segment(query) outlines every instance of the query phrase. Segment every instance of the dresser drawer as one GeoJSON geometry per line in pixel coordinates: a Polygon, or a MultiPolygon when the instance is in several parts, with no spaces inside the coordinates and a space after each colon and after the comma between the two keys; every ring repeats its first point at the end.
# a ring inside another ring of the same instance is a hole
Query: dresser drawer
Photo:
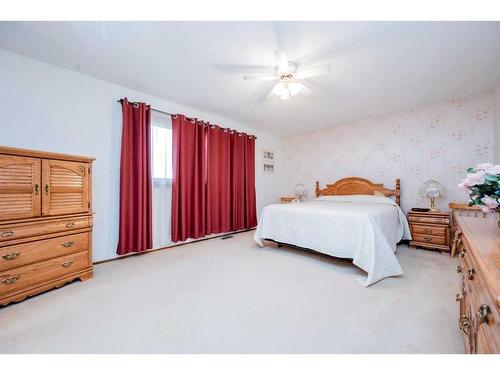
{"type": "Polygon", "coordinates": [[[22,223],[6,225],[0,225],[0,243],[13,240],[34,236],[60,232],[71,230],[87,228],[91,227],[91,219],[88,217],[79,217],[77,218],[72,218],[56,220],[52,220],[33,222],[22,223]]]}
{"type": "Polygon", "coordinates": [[[36,287],[45,282],[51,281],[82,270],[90,267],[88,255],[88,251],[77,253],[32,264],[12,269],[8,271],[0,271],[0,297],[9,295],[18,291],[36,287]]]}
{"type": "Polygon", "coordinates": [[[40,261],[58,257],[77,252],[89,250],[89,240],[90,232],[87,232],[54,238],[0,248],[0,272],[4,270],[40,261]]]}
{"type": "Polygon", "coordinates": [[[416,234],[435,235],[439,236],[443,236],[447,235],[447,233],[448,227],[442,226],[430,226],[411,224],[412,232],[412,233],[416,234]]]}
{"type": "Polygon", "coordinates": [[[448,223],[450,222],[448,218],[439,218],[424,216],[419,216],[409,215],[409,219],[410,223],[416,222],[416,223],[420,222],[425,223],[446,224],[450,224],[448,223]]]}
{"type": "Polygon", "coordinates": [[[448,243],[447,238],[444,236],[431,235],[421,234],[413,234],[413,242],[426,243],[440,245],[447,245],[448,243]]]}

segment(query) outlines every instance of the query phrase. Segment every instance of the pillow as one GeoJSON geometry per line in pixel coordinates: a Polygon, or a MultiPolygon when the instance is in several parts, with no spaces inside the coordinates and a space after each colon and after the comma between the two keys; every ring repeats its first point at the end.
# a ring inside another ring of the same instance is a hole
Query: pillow
{"type": "Polygon", "coordinates": [[[314,200],[320,201],[343,202],[350,202],[371,203],[382,204],[397,205],[395,201],[385,196],[375,195],[332,195],[328,196],[320,196],[314,200]]]}

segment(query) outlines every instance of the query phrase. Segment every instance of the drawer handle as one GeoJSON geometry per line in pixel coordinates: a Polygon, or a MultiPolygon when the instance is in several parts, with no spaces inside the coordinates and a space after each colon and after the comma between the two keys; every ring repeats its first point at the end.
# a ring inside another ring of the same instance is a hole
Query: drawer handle
{"type": "Polygon", "coordinates": [[[0,234],[0,237],[3,238],[8,238],[13,236],[14,234],[14,232],[9,230],[7,231],[5,231],[0,234]]]}
{"type": "Polygon", "coordinates": [[[476,315],[478,320],[479,320],[480,324],[484,323],[488,323],[488,316],[491,312],[491,310],[489,306],[485,304],[484,304],[479,307],[479,308],[476,315]]]}
{"type": "Polygon", "coordinates": [[[34,192],[37,197],[39,194],[39,184],[35,184],[34,187],[34,192]]]}
{"type": "Polygon", "coordinates": [[[75,227],[75,223],[67,223],[66,226],[66,228],[70,229],[75,227]]]}
{"type": "Polygon", "coordinates": [[[61,244],[61,245],[66,248],[72,247],[71,246],[75,243],[72,241],[67,241],[61,244]]]}
{"type": "Polygon", "coordinates": [[[67,268],[73,265],[74,262],[72,261],[67,261],[63,263],[62,262],[62,267],[67,268]]]}
{"type": "Polygon", "coordinates": [[[48,195],[49,193],[49,185],[47,184],[45,184],[45,195],[48,195]]]}
{"type": "Polygon", "coordinates": [[[432,237],[424,237],[424,240],[428,242],[431,242],[432,241],[432,237]]]}
{"type": "Polygon", "coordinates": [[[425,228],[424,231],[425,234],[432,234],[432,229],[425,228]]]}
{"type": "Polygon", "coordinates": [[[475,271],[473,268],[467,271],[467,276],[468,280],[473,280],[474,278],[475,271]]]}
{"type": "Polygon", "coordinates": [[[11,276],[1,280],[2,283],[6,285],[11,285],[15,283],[20,279],[20,275],[15,275],[17,276],[11,276]]]}
{"type": "Polygon", "coordinates": [[[457,266],[457,270],[456,268],[457,273],[461,273],[462,271],[462,267],[461,266],[457,266]]]}
{"type": "Polygon", "coordinates": [[[456,302],[457,302],[461,301],[463,297],[461,297],[457,292],[456,297],[456,302]]]}
{"type": "Polygon", "coordinates": [[[13,253],[3,255],[2,258],[8,261],[8,260],[12,260],[18,257],[18,255],[19,257],[21,253],[22,252],[18,251],[13,253]]]}

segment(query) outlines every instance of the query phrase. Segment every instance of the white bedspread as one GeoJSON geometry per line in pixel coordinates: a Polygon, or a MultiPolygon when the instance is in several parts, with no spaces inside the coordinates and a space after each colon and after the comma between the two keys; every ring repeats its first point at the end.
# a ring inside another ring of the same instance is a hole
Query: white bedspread
{"type": "Polygon", "coordinates": [[[349,196],[332,196],[320,197],[315,200],[302,203],[288,204],[274,204],[266,206],[262,212],[254,238],[257,243],[263,247],[263,239],[269,239],[283,243],[311,249],[326,254],[342,258],[352,258],[354,264],[368,273],[367,278],[359,280],[363,286],[368,286],[386,277],[401,275],[404,273],[395,255],[396,245],[401,239],[411,239],[408,223],[404,214],[398,205],[391,199],[381,196],[372,196],[353,195],[349,196]]]}

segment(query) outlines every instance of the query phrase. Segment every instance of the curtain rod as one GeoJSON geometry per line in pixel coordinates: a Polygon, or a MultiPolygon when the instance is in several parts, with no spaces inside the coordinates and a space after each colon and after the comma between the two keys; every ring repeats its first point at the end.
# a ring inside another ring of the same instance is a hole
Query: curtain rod
{"type": "MultiPolygon", "coordinates": [[[[174,114],[164,111],[159,110],[152,107],[150,107],[152,110],[165,114],[172,116],[174,116],[177,114],[174,114]]],[[[140,102],[127,101],[132,104],[138,104],[142,102],[140,102]]],[[[124,99],[118,99],[117,101],[118,103],[122,103],[124,99]]],[[[192,118],[186,117],[186,119],[191,120],[196,120],[196,118],[192,118]]],[[[256,139],[258,138],[254,135],[249,134],[247,135],[254,137],[252,138],[256,139]]],[[[230,128],[229,130],[231,130],[230,128]]]]}

